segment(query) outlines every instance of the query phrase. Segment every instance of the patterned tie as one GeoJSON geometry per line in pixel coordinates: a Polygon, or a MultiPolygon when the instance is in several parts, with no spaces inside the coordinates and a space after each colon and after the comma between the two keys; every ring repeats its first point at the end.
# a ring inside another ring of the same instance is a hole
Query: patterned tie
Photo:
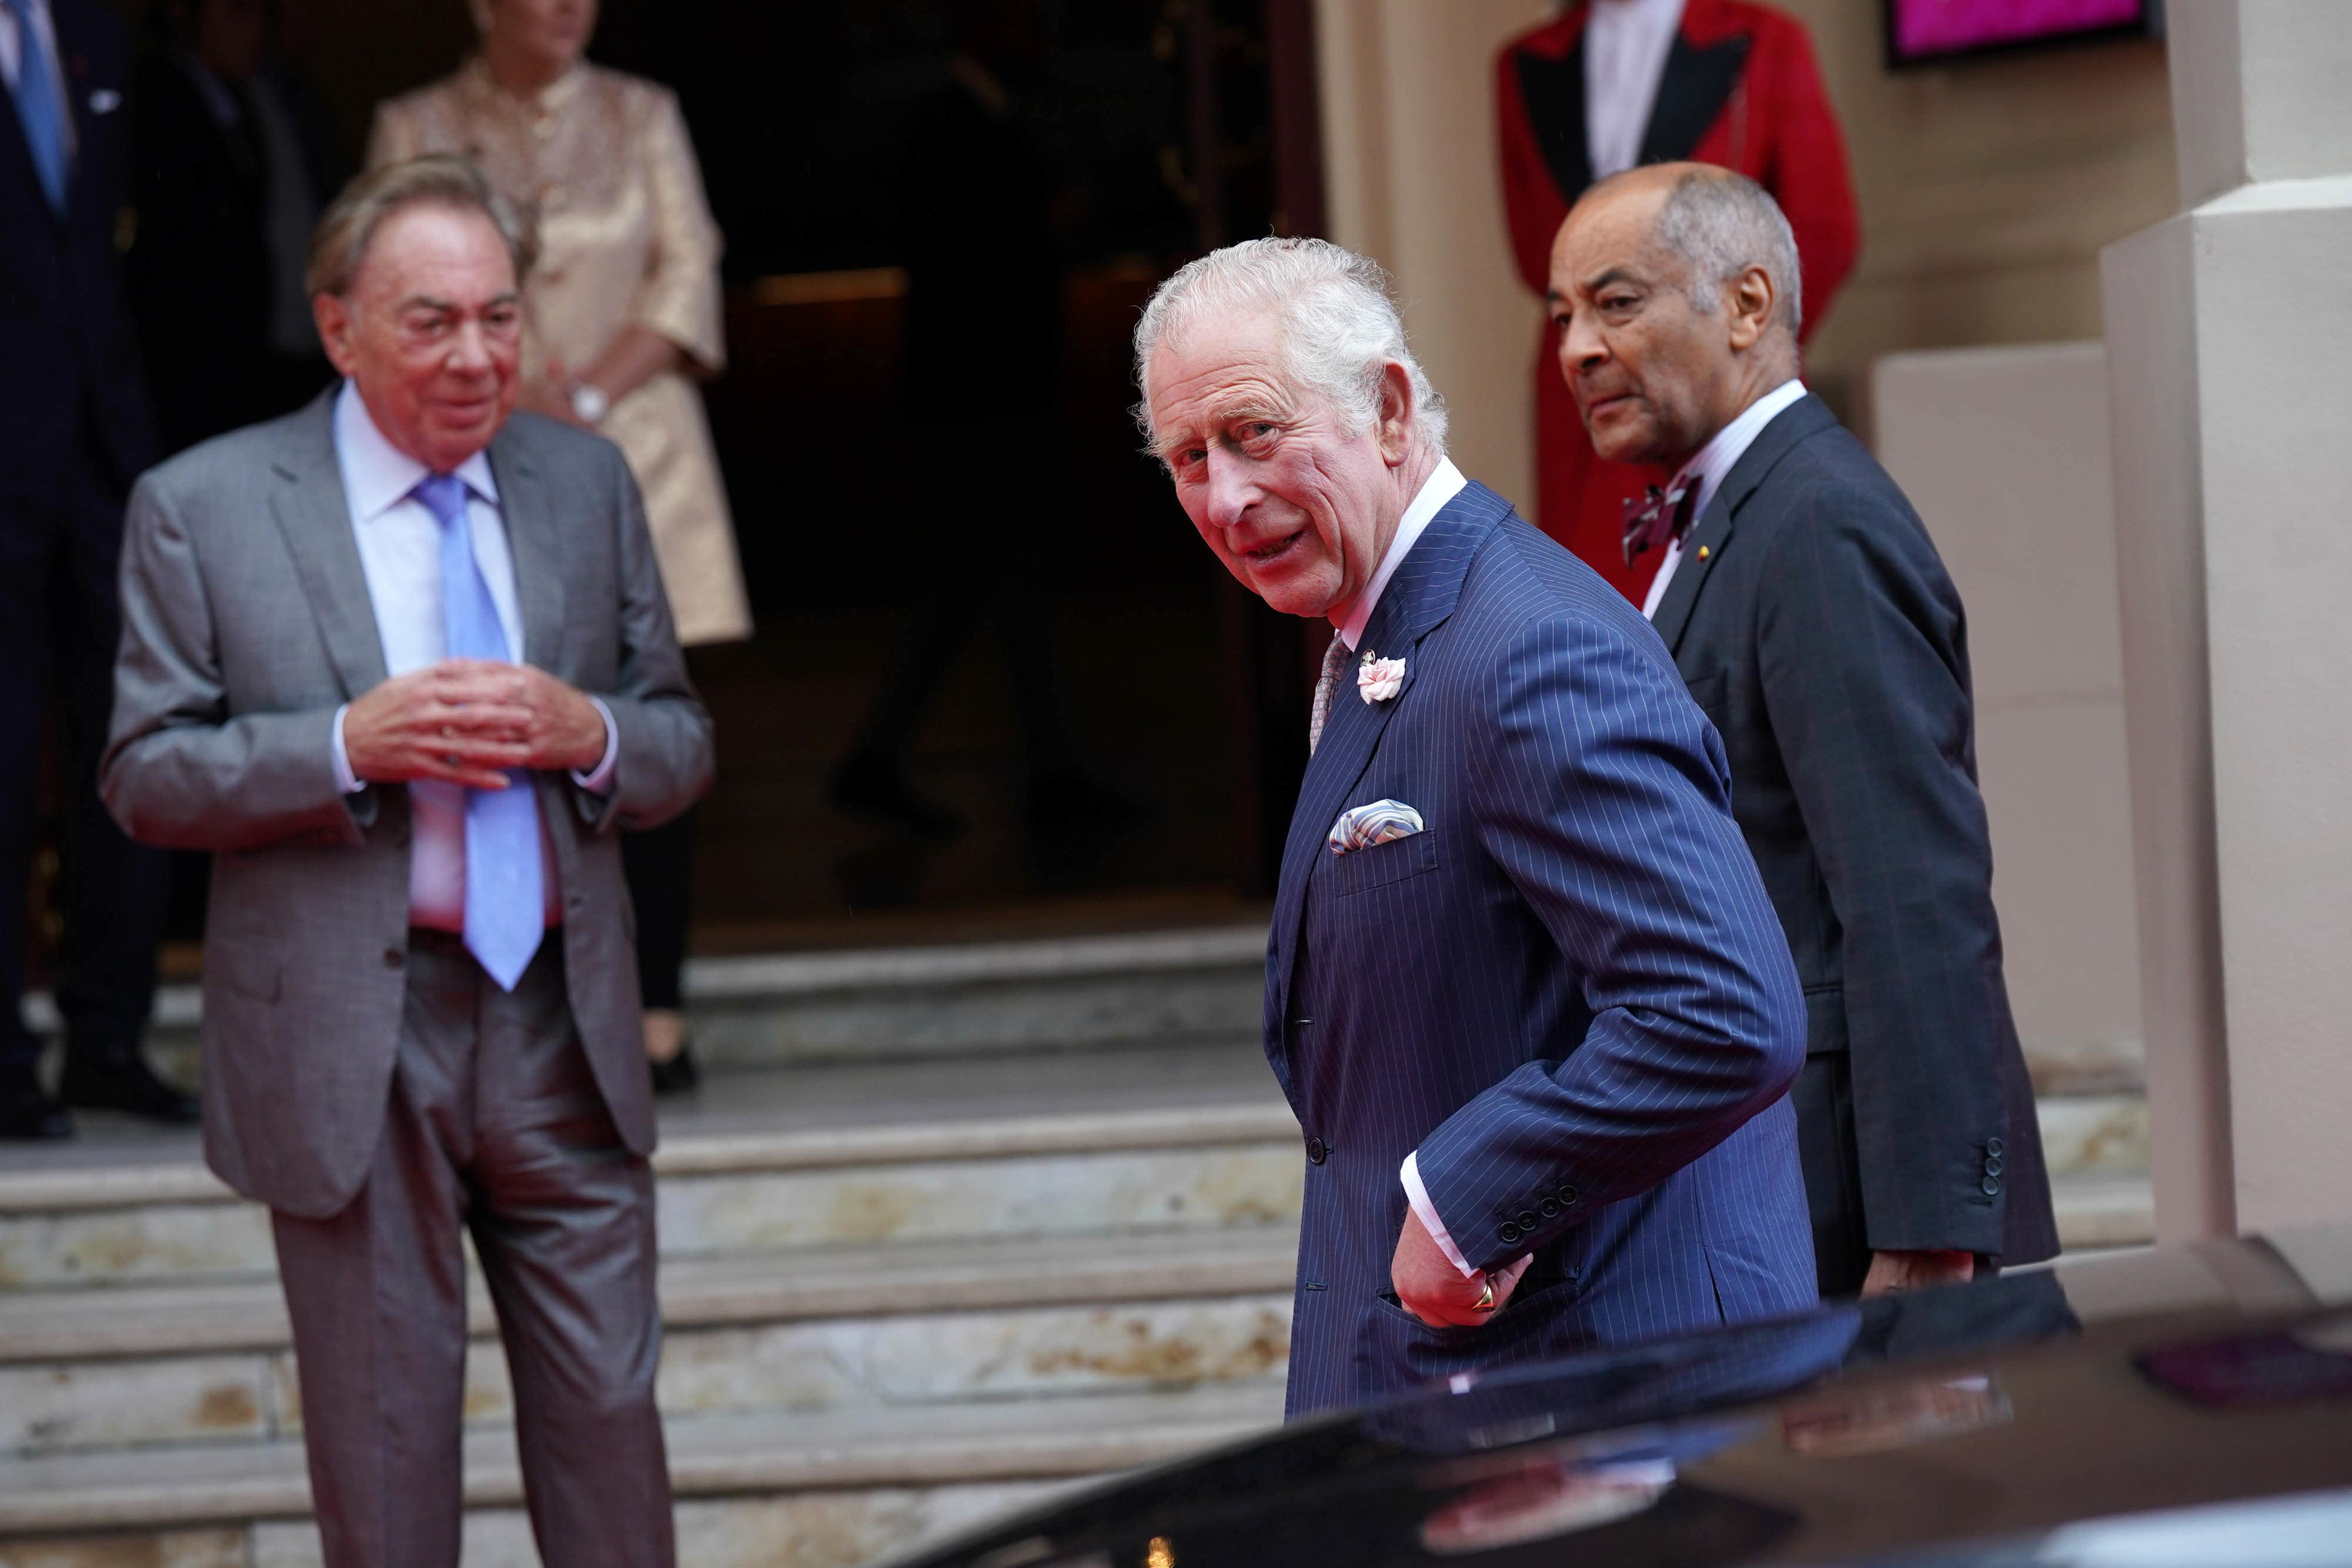
{"type": "Polygon", "coordinates": [[[1700,486],[1694,480],[1685,480],[1666,493],[1649,486],[1645,497],[1623,502],[1622,550],[1628,568],[1645,551],[1681,538],[1688,532],[1700,486]]]}
{"type": "Polygon", "coordinates": [[[39,181],[53,209],[62,214],[66,209],[68,175],[67,131],[59,88],[34,23],[31,0],[1,0],[16,23],[19,65],[15,101],[39,181]]]}
{"type": "MultiPolygon", "coordinates": [[[[509,788],[502,790],[467,790],[466,800],[466,881],[464,934],[467,946],[501,988],[511,992],[539,946],[544,933],[543,887],[538,810],[530,771],[514,768],[509,788]]],[[[441,525],[441,572],[446,655],[506,662],[511,657],[491,594],[474,556],[464,481],[451,475],[430,475],[413,492],[441,525]]]]}
{"type": "Polygon", "coordinates": [[[1341,674],[1352,652],[1346,644],[1344,638],[1335,633],[1326,653],[1313,697],[1310,714],[1309,747],[1311,756],[1318,745],[1328,716],[1333,698],[1341,674]]]}

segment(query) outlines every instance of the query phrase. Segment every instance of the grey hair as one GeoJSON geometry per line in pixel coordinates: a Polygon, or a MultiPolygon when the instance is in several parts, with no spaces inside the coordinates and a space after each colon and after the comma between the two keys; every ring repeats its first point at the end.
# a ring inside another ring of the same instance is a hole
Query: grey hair
{"type": "Polygon", "coordinates": [[[472,161],[453,154],[428,154],[372,170],[358,176],[337,196],[313,231],[305,270],[306,289],[311,295],[347,296],[375,233],[395,214],[412,206],[427,205],[480,213],[490,221],[507,247],[519,286],[537,257],[536,236],[529,214],[494,192],[486,175],[472,161]]]}
{"type": "Polygon", "coordinates": [[[1728,170],[1708,169],[1685,172],[1668,194],[1656,221],[1655,238],[1663,247],[1689,263],[1692,272],[1690,297],[1695,308],[1710,315],[1717,308],[1721,289],[1750,267],[1761,267],[1770,277],[1779,300],[1777,320],[1794,339],[1802,322],[1801,264],[1792,230],[1776,200],[1756,182],[1728,170]]]}
{"type": "Polygon", "coordinates": [[[1148,395],[1134,409],[1139,426],[1157,446],[1148,401],[1150,370],[1156,351],[1207,318],[1248,312],[1272,313],[1279,319],[1283,369],[1297,389],[1318,395],[1337,413],[1347,434],[1359,436],[1379,418],[1382,369],[1391,361],[1403,367],[1413,392],[1416,438],[1436,455],[1444,455],[1447,424],[1446,406],[1410,349],[1386,273],[1376,262],[1321,239],[1269,236],[1229,246],[1192,261],[1161,284],[1143,309],[1134,335],[1136,384],[1148,395]]]}

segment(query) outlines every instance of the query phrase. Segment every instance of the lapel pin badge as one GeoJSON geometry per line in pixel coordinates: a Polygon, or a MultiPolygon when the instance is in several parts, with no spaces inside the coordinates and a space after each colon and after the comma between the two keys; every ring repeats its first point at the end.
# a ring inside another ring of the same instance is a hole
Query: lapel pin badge
{"type": "Polygon", "coordinates": [[[1710,547],[1702,544],[1697,550],[1698,559],[1703,561],[1707,559],[1711,553],[1710,547]]]}

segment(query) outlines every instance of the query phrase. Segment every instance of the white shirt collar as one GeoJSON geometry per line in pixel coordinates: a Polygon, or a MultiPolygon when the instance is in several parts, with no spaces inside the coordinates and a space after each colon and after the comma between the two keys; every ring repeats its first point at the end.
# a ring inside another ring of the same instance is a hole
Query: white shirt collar
{"type": "MultiPolygon", "coordinates": [[[[335,446],[346,493],[355,517],[363,521],[374,518],[408,498],[417,484],[430,473],[425,465],[396,448],[381,432],[352,382],[345,380],[333,409],[335,446]]],[[[477,452],[455,470],[476,497],[496,506],[499,497],[485,452],[477,452]]]]}
{"type": "Polygon", "coordinates": [[[1783,411],[1807,395],[1807,389],[1800,378],[1793,378],[1761,396],[1716,434],[1676,475],[1675,486],[1696,480],[1700,489],[1691,516],[1696,526],[1733,467],[1768,424],[1783,411]]]}
{"type": "Polygon", "coordinates": [[[1381,596],[1411,549],[1435,516],[1466,486],[1467,479],[1449,459],[1442,458],[1405,511],[1383,560],[1337,633],[1351,652],[1356,650],[1381,596]]]}

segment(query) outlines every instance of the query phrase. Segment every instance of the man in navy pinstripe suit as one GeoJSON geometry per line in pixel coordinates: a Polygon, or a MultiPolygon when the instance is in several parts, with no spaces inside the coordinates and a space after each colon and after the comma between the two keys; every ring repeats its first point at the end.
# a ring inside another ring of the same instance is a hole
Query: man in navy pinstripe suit
{"type": "Polygon", "coordinates": [[[1622,596],[1444,458],[1444,408],[1410,352],[1378,267],[1321,241],[1270,239],[1233,246],[1191,264],[1160,289],[1136,333],[1143,423],[1189,516],[1227,570],[1279,612],[1329,619],[1336,633],[1316,698],[1313,752],[1286,846],[1270,945],[1265,1047],[1303,1127],[1307,1166],[1288,1396],[1293,1415],[1372,1400],[1424,1381],[1571,1350],[1803,1310],[1815,1302],[1810,1234],[1787,1090],[1802,1064],[1805,1013],[1786,944],[1730,811],[1725,752],[1655,636],[1622,596]]]}

